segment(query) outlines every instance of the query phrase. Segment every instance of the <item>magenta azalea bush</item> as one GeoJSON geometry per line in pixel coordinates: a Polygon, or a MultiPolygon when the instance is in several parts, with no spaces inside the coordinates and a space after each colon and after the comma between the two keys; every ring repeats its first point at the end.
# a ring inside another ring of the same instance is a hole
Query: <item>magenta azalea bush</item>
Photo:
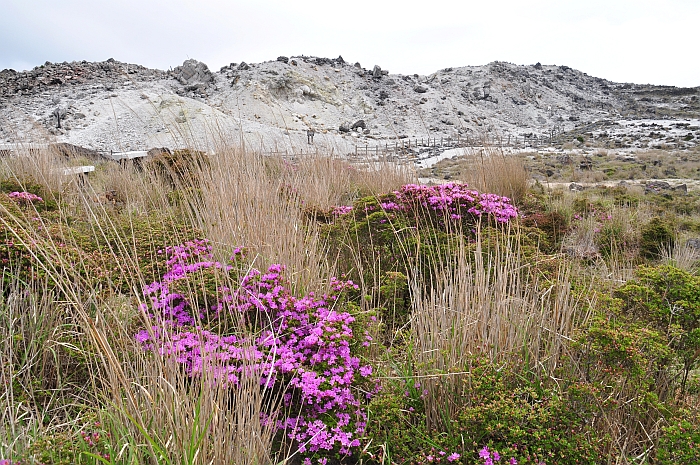
{"type": "Polygon", "coordinates": [[[12,199],[16,201],[21,204],[33,203],[34,202],[43,202],[43,200],[40,196],[33,194],[29,192],[21,192],[15,191],[9,193],[8,196],[12,199]]]}
{"type": "Polygon", "coordinates": [[[239,261],[244,251],[236,249],[228,264],[213,260],[210,244],[205,240],[197,240],[165,249],[167,271],[160,280],[146,287],[143,292],[151,301],[144,308],[153,323],[152,327],[139,332],[136,337],[146,348],[184,365],[188,374],[194,377],[205,373],[236,386],[243,376],[259,376],[261,388],[283,389],[283,412],[264,412],[264,422],[274,421],[281,434],[294,443],[303,457],[325,463],[326,457],[352,454],[358,448],[365,429],[366,415],[363,405],[373,389],[372,367],[361,362],[357,352],[371,340],[367,332],[359,336],[353,329],[354,317],[343,306],[343,293],[356,287],[352,282],[332,279],[329,293],[318,295],[312,292],[300,297],[293,295],[284,276],[285,266],[271,265],[265,273],[252,269],[240,273],[239,261]],[[185,282],[196,282],[209,273],[223,273],[237,281],[236,286],[209,285],[209,296],[193,300],[191,293],[179,292],[185,282]],[[224,331],[225,326],[219,322],[238,316],[232,330],[224,331]]]}
{"type": "MultiPolygon", "coordinates": [[[[518,210],[512,203],[510,198],[488,193],[480,193],[476,190],[469,188],[467,184],[455,183],[447,183],[433,186],[413,184],[403,185],[400,190],[378,197],[379,205],[385,212],[414,212],[429,211],[447,216],[453,220],[472,218],[479,218],[485,216],[492,218],[498,223],[505,223],[518,216],[518,210]]],[[[344,214],[351,211],[351,207],[336,207],[334,211],[336,215],[344,214]]]]}

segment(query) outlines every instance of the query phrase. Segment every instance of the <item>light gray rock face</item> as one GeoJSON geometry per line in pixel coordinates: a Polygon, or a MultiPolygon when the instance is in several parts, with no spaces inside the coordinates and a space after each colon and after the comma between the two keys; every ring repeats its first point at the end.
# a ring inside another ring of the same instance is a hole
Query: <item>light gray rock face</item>
{"type": "Polygon", "coordinates": [[[315,128],[314,146],[354,150],[355,146],[387,145],[398,139],[457,138],[537,141],[538,147],[542,140],[574,143],[579,135],[587,141],[606,141],[618,148],[693,147],[700,141],[700,89],[614,83],[564,66],[511,64],[496,61],[487,65],[445,68],[429,75],[391,74],[377,66],[367,70],[340,57],[331,59],[301,55],[252,64],[239,61],[212,72],[205,63],[190,59],[171,71],[160,71],[115,61],[47,64],[26,72],[0,70],[0,144],[9,142],[18,134],[27,139],[46,140],[47,134],[60,141],[106,151],[141,150],[156,146],[173,148],[178,135],[190,130],[194,139],[210,137],[212,127],[219,127],[234,140],[244,140],[264,150],[276,151],[280,145],[297,141],[306,146],[306,130],[315,128]]]}
{"type": "Polygon", "coordinates": [[[213,79],[213,75],[206,64],[193,59],[189,59],[184,62],[183,65],[177,67],[173,70],[173,74],[176,80],[177,80],[184,85],[189,85],[197,83],[210,83],[213,79]]]}

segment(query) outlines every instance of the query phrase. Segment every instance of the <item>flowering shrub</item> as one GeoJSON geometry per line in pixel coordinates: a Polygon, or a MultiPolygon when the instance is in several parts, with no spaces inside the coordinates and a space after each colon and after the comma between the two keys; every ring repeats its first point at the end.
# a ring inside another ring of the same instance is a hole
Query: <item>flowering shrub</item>
{"type": "Polygon", "coordinates": [[[297,444],[298,451],[308,459],[318,458],[320,463],[333,454],[348,455],[358,448],[365,428],[366,417],[358,387],[371,379],[372,367],[361,363],[356,351],[371,340],[367,333],[359,337],[352,328],[356,318],[343,309],[341,297],[348,290],[356,287],[352,282],[331,279],[329,293],[320,295],[311,292],[301,298],[293,295],[284,276],[285,266],[272,264],[265,274],[255,269],[244,271],[238,265],[244,251],[237,248],[227,264],[213,260],[210,246],[206,240],[197,240],[165,249],[167,269],[161,280],[146,287],[144,293],[152,303],[145,308],[155,325],[140,332],[135,336],[147,348],[183,364],[191,377],[205,373],[236,386],[244,376],[259,376],[261,386],[284,389],[283,403],[287,415],[265,412],[264,421],[276,421],[276,427],[297,444]],[[236,333],[223,331],[220,322],[230,316],[241,318],[236,333]],[[185,292],[187,281],[194,288],[201,288],[197,297],[185,292]],[[238,282],[234,289],[223,285],[222,275],[238,282]],[[249,331],[241,331],[241,326],[247,327],[249,331]]]}
{"type": "MultiPolygon", "coordinates": [[[[479,457],[484,460],[483,465],[493,465],[501,460],[500,454],[496,451],[490,451],[488,446],[484,446],[484,448],[479,451],[479,457]]],[[[506,462],[510,465],[517,465],[518,461],[513,457],[512,457],[506,462]]],[[[540,462],[541,465],[544,465],[544,462],[540,462]]]]}
{"type": "Polygon", "coordinates": [[[397,334],[396,329],[404,327],[410,314],[410,302],[407,283],[414,273],[424,274],[420,281],[431,279],[431,267],[413,265],[439,262],[450,256],[465,236],[473,238],[480,222],[482,231],[493,232],[493,237],[508,232],[502,226],[518,216],[518,211],[508,198],[492,194],[482,194],[464,184],[451,183],[434,186],[408,184],[390,193],[358,199],[352,207],[336,207],[322,217],[331,220],[322,227],[332,251],[331,255],[336,256],[340,272],[359,282],[380,284],[370,290],[369,300],[386,325],[382,328],[387,336],[397,334]]]}
{"type": "MultiPolygon", "coordinates": [[[[468,188],[467,184],[451,183],[432,186],[410,184],[404,185],[398,190],[378,197],[379,207],[386,212],[395,213],[409,213],[420,214],[424,212],[430,212],[445,215],[452,220],[471,219],[471,220],[485,216],[492,218],[498,223],[505,223],[518,216],[518,211],[509,198],[487,193],[480,193],[476,190],[468,188]]],[[[349,207],[337,207],[333,212],[337,215],[351,212],[349,207]]],[[[370,212],[375,209],[364,207],[364,213],[370,212]]]]}
{"type": "Polygon", "coordinates": [[[689,412],[682,412],[683,418],[676,419],[668,426],[663,428],[659,443],[659,449],[657,452],[657,463],[667,465],[685,463],[700,463],[700,428],[698,425],[698,412],[694,415],[689,412]]]}
{"type": "Polygon", "coordinates": [[[449,464],[451,463],[458,464],[461,456],[460,454],[455,452],[451,453],[441,450],[436,451],[433,447],[429,453],[420,453],[411,463],[423,465],[438,464],[449,464]]]}
{"type": "Polygon", "coordinates": [[[24,206],[37,202],[38,203],[43,202],[43,200],[40,196],[33,194],[29,192],[23,191],[21,192],[16,191],[8,193],[8,196],[19,204],[19,205],[24,206]]]}
{"type": "Polygon", "coordinates": [[[27,203],[36,202],[43,202],[43,199],[37,195],[33,194],[29,192],[19,192],[15,191],[8,194],[9,197],[19,202],[29,202],[27,203]]]}

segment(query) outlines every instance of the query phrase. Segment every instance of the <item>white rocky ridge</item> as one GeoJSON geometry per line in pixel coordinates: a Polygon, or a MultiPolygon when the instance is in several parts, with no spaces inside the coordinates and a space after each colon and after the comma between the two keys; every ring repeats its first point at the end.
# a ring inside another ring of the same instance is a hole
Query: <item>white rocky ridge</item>
{"type": "Polygon", "coordinates": [[[575,141],[577,137],[597,139],[618,147],[682,147],[695,145],[700,138],[700,89],[614,83],[562,66],[533,65],[521,66],[502,62],[441,70],[427,76],[391,74],[375,65],[369,70],[343,60],[301,56],[255,64],[235,63],[212,73],[205,64],[191,60],[168,72],[113,61],[48,64],[27,72],[0,71],[0,143],[57,141],[70,143],[104,152],[187,146],[209,148],[221,136],[267,152],[317,150],[351,153],[357,148],[382,146],[402,140],[454,139],[524,144],[545,137],[555,143],[575,141]],[[307,130],[316,132],[312,147],[307,142],[307,130]]]}

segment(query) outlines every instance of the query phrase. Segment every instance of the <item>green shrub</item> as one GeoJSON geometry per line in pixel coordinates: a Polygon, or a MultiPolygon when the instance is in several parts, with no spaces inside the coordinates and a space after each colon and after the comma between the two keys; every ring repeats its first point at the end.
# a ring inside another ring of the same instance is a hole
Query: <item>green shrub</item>
{"type": "Polygon", "coordinates": [[[565,216],[559,212],[552,211],[550,212],[534,212],[526,215],[521,221],[522,226],[535,228],[544,233],[543,240],[539,242],[539,249],[547,253],[553,253],[557,251],[561,245],[562,240],[569,228],[569,224],[565,216]]]}
{"type": "Polygon", "coordinates": [[[668,248],[672,248],[675,241],[674,231],[672,225],[667,221],[658,217],[654,217],[646,224],[641,228],[640,235],[640,254],[643,258],[650,259],[658,259],[662,251],[668,248]]]}
{"type": "Polygon", "coordinates": [[[638,239],[634,231],[629,228],[621,218],[617,217],[611,217],[601,223],[595,241],[601,256],[608,259],[622,257],[633,258],[638,251],[638,239]]]}
{"type": "Polygon", "coordinates": [[[636,273],[636,280],[628,282],[616,292],[616,296],[623,300],[623,311],[640,321],[652,325],[667,338],[666,344],[674,351],[675,357],[682,367],[681,390],[684,391],[686,382],[691,371],[699,366],[700,360],[700,277],[671,266],[666,265],[655,267],[640,267],[636,273]]]}
{"type": "MultiPolygon", "coordinates": [[[[554,464],[599,464],[601,459],[598,449],[600,443],[595,432],[589,426],[595,406],[589,403],[585,384],[573,384],[561,391],[528,380],[530,376],[523,376],[511,366],[494,366],[485,357],[471,357],[464,361],[468,375],[436,374],[435,383],[452,376],[461,376],[454,395],[465,396],[468,401],[460,400],[464,405],[453,418],[445,419],[446,429],[441,431],[427,429],[423,400],[427,394],[420,380],[407,376],[385,388],[370,404],[368,432],[374,443],[383,446],[395,463],[428,463],[425,457],[431,455],[459,453],[463,464],[484,464],[478,457],[478,450],[486,446],[507,458],[514,457],[521,464],[537,464],[540,460],[554,464]]],[[[443,402],[452,402],[448,397],[443,402]]]]}
{"type": "Polygon", "coordinates": [[[698,415],[692,416],[688,415],[688,418],[678,419],[668,426],[663,428],[656,453],[657,463],[661,465],[700,464],[700,419],[698,415]]]}

